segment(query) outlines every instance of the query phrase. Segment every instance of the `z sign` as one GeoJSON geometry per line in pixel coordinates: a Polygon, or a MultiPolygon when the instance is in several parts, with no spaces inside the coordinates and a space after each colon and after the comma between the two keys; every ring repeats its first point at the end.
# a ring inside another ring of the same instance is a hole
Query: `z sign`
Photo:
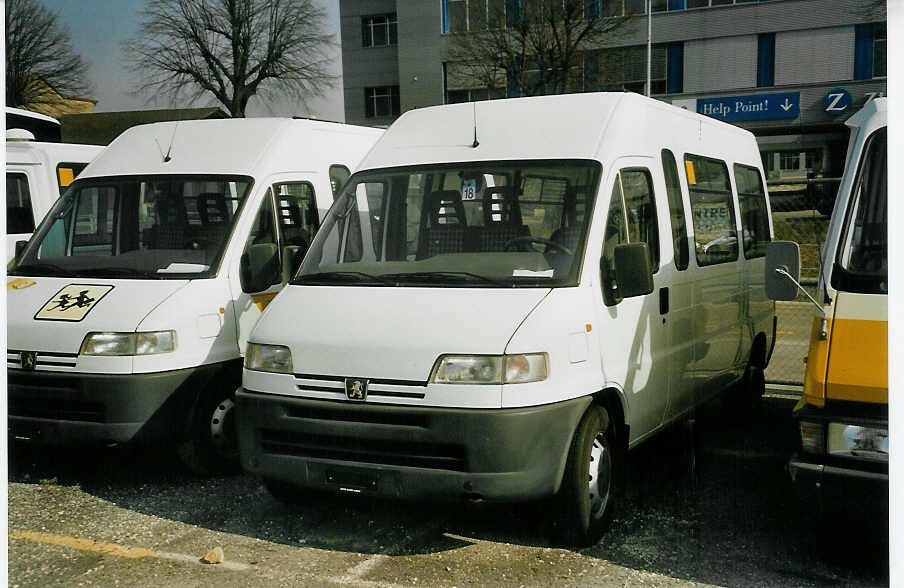
{"type": "Polygon", "coordinates": [[[846,112],[850,107],[852,103],[852,99],[849,92],[842,88],[835,88],[827,92],[823,100],[823,104],[825,112],[831,115],[840,115],[846,112]]]}

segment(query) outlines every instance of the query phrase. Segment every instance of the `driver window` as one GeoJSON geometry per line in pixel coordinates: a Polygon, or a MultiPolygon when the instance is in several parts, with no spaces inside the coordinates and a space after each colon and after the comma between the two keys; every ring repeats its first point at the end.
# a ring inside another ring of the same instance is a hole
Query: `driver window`
{"type": "Polygon", "coordinates": [[[605,229],[601,265],[601,283],[606,306],[612,306],[621,301],[618,291],[614,268],[614,248],[619,244],[628,242],[627,224],[625,216],[620,174],[615,177],[605,229]]]}

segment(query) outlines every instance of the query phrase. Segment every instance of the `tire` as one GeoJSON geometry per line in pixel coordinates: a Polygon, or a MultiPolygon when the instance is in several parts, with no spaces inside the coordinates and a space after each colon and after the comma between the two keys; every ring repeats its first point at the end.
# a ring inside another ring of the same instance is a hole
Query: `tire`
{"type": "Polygon", "coordinates": [[[296,505],[300,503],[304,491],[300,488],[282,480],[265,477],[261,480],[264,486],[271,495],[279,502],[286,505],[296,505]]]}
{"type": "Polygon", "coordinates": [[[558,519],[555,523],[557,539],[569,546],[583,547],[597,543],[611,521],[615,503],[616,475],[616,461],[614,433],[606,409],[593,404],[584,415],[575,432],[569,451],[561,487],[556,497],[558,504],[558,519]]]}
{"type": "Polygon", "coordinates": [[[223,394],[220,389],[203,395],[189,433],[189,438],[177,447],[177,454],[186,467],[197,475],[208,476],[236,474],[241,470],[239,460],[233,393],[223,394]]]}
{"type": "Polygon", "coordinates": [[[756,415],[762,407],[762,401],[765,390],[765,379],[764,370],[748,363],[743,376],[736,386],[729,393],[729,400],[730,410],[734,411],[741,420],[746,420],[756,415]]]}

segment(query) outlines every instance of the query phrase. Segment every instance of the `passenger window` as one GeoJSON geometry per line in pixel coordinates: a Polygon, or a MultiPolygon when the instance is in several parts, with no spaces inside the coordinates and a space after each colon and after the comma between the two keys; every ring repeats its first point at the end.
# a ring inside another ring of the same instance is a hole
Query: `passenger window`
{"type": "Polygon", "coordinates": [[[330,165],[329,172],[329,176],[331,185],[332,193],[334,197],[338,195],[340,190],[346,181],[350,176],[350,171],[346,166],[339,164],[330,165]]]}
{"type": "Polygon", "coordinates": [[[675,264],[678,270],[685,270],[688,266],[689,258],[685,211],[683,206],[680,183],[676,161],[671,151],[664,148],[661,153],[667,195],[669,203],[670,219],[675,259],[675,264]]]}
{"type": "Polygon", "coordinates": [[[695,233],[695,252],[698,265],[705,266],[738,260],[738,244],[737,240],[735,212],[732,202],[732,195],[727,166],[723,161],[705,157],[687,154],[685,158],[685,169],[690,195],[695,233]]]}
{"type": "Polygon", "coordinates": [[[659,243],[657,219],[651,176],[646,169],[631,169],[620,172],[628,232],[629,242],[645,242],[648,246],[649,259],[653,274],[659,270],[659,243]]]}
{"type": "Polygon", "coordinates": [[[7,234],[30,233],[34,231],[34,220],[27,176],[23,173],[6,173],[6,205],[7,209],[6,230],[7,234]]]}
{"type": "Polygon", "coordinates": [[[288,182],[275,184],[272,189],[276,195],[277,216],[279,227],[279,237],[281,247],[290,246],[299,246],[306,252],[319,225],[319,219],[314,188],[309,182],[288,182]]]}
{"type": "Polygon", "coordinates": [[[735,163],[734,167],[735,181],[739,199],[743,242],[745,258],[749,259],[765,256],[766,246],[771,240],[765,192],[760,173],[756,168],[735,163]]]}

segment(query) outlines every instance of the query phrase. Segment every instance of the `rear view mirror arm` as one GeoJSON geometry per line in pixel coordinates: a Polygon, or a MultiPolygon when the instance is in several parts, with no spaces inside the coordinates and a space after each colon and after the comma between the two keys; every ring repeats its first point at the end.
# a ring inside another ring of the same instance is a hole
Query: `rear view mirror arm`
{"type": "Polygon", "coordinates": [[[775,269],[775,273],[783,276],[792,281],[805,296],[815,305],[822,315],[819,334],[821,340],[825,340],[827,337],[827,316],[825,310],[802,286],[788,271],[786,266],[780,266],[775,269]]]}

